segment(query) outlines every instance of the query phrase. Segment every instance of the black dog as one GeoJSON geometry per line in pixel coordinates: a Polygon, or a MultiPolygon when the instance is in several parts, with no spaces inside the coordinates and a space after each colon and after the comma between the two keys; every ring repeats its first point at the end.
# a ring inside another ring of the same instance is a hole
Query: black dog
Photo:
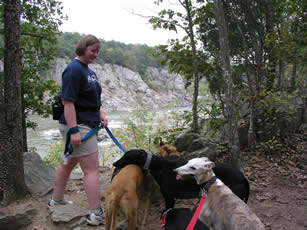
{"type": "MultiPolygon", "coordinates": [[[[169,209],[165,215],[165,221],[164,230],[186,230],[187,227],[191,220],[193,216],[193,215],[192,211],[188,208],[172,208],[174,209],[169,209]]],[[[209,227],[198,219],[193,229],[196,230],[209,230],[209,227]]]]}
{"type": "MultiPolygon", "coordinates": [[[[129,151],[128,151],[117,161],[112,165],[118,168],[122,168],[128,164],[136,164],[142,168],[147,165],[152,175],[160,186],[160,190],[164,198],[166,210],[174,207],[175,202],[175,198],[182,199],[190,199],[199,197],[200,193],[200,189],[194,178],[185,180],[176,180],[176,173],[172,170],[187,163],[185,160],[168,160],[162,157],[148,154],[142,149],[134,149],[129,151]]],[[[236,169],[229,165],[221,163],[215,163],[215,167],[213,170],[217,177],[232,190],[232,192],[244,201],[247,202],[249,194],[249,183],[240,170],[236,169]]]]}

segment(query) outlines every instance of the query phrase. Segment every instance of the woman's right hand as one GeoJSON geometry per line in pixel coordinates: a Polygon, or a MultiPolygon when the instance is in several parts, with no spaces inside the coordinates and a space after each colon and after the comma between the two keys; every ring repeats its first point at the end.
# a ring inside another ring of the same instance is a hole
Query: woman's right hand
{"type": "MultiPolygon", "coordinates": [[[[67,100],[63,100],[62,102],[64,105],[64,116],[68,127],[73,127],[77,126],[76,116],[75,105],[74,107],[74,102],[67,100]]],[[[70,140],[71,144],[74,145],[80,145],[81,143],[81,137],[80,132],[72,134],[71,133],[70,140]]]]}
{"type": "Polygon", "coordinates": [[[71,135],[71,139],[70,140],[72,145],[80,145],[81,143],[81,136],[79,131],[78,133],[72,134],[71,135]]]}

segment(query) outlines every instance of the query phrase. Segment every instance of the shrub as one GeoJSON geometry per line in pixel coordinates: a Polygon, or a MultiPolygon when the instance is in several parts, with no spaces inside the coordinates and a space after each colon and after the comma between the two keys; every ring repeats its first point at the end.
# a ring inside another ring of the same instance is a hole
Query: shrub
{"type": "Polygon", "coordinates": [[[59,140],[58,140],[49,144],[48,152],[46,156],[43,158],[44,162],[54,167],[57,167],[60,162],[63,158],[62,156],[63,156],[64,147],[62,139],[61,139],[59,140]]]}

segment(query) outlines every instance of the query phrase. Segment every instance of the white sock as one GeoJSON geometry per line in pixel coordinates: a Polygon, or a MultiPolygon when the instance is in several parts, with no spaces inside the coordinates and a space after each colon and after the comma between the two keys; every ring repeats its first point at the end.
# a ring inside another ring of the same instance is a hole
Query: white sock
{"type": "Polygon", "coordinates": [[[95,214],[99,214],[99,213],[101,210],[101,208],[98,208],[90,211],[95,214]]]}

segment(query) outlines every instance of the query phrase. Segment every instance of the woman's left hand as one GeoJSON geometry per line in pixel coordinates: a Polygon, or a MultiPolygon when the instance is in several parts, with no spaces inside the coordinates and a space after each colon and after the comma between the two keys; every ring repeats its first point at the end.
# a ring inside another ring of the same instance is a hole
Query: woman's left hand
{"type": "Polygon", "coordinates": [[[103,123],[105,128],[108,126],[108,121],[106,117],[102,108],[101,106],[100,109],[100,122],[103,123]]]}
{"type": "Polygon", "coordinates": [[[104,125],[102,126],[106,128],[108,125],[108,121],[105,117],[101,119],[101,123],[103,123],[104,125]]]}

